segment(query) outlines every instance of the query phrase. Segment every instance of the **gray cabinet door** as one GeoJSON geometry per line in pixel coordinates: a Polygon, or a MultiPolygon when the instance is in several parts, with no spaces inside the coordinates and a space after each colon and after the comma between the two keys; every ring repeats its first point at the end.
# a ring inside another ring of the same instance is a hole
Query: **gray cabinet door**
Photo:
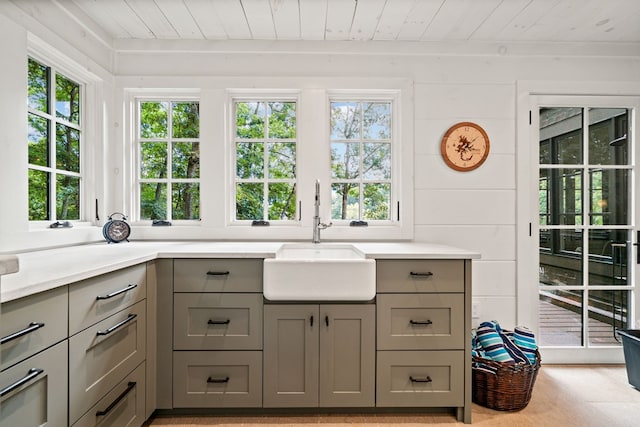
{"type": "Polygon", "coordinates": [[[319,343],[318,332],[319,324],[319,305],[294,305],[264,305],[264,344],[263,407],[316,407],[318,403],[318,361],[319,343]]]}
{"type": "Polygon", "coordinates": [[[320,305],[320,389],[319,404],[323,407],[373,407],[375,403],[375,305],[320,305]]]}

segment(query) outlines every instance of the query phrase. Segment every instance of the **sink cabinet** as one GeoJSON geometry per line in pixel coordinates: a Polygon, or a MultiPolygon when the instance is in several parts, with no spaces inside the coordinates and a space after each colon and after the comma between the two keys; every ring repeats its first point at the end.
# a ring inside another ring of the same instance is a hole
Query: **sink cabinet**
{"type": "Polygon", "coordinates": [[[264,306],[264,365],[270,367],[264,371],[264,388],[263,407],[374,407],[375,400],[375,304],[269,304],[264,306]]]}

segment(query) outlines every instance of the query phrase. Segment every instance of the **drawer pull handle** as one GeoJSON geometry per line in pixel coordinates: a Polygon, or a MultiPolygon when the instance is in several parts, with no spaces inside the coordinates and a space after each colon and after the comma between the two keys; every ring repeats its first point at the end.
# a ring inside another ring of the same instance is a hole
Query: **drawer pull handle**
{"type": "Polygon", "coordinates": [[[100,295],[96,297],[96,300],[104,300],[112,298],[118,295],[129,291],[137,287],[139,285],[135,284],[130,284],[124,288],[106,295],[100,295]]]}
{"type": "Polygon", "coordinates": [[[215,320],[209,319],[207,323],[210,325],[226,325],[230,324],[230,319],[222,320],[215,320]]]}
{"type": "Polygon", "coordinates": [[[430,320],[419,321],[415,320],[411,320],[408,322],[412,325],[430,325],[434,323],[430,320]]]}
{"type": "Polygon", "coordinates": [[[36,330],[45,326],[44,323],[35,322],[31,322],[28,327],[22,330],[16,332],[7,336],[0,338],[0,344],[4,344],[11,341],[28,334],[36,330]]]}
{"type": "Polygon", "coordinates": [[[128,393],[136,386],[136,382],[128,382],[127,388],[105,409],[101,411],[96,411],[96,416],[103,416],[108,414],[119,402],[123,400],[128,393]]]}
{"type": "Polygon", "coordinates": [[[314,317],[312,314],[310,317],[310,327],[313,327],[314,321],[314,317]]]}
{"type": "Polygon", "coordinates": [[[231,273],[228,271],[207,271],[206,275],[209,276],[227,276],[231,273]]]}
{"type": "Polygon", "coordinates": [[[102,331],[97,331],[97,336],[104,336],[108,335],[122,327],[126,324],[131,321],[137,317],[137,314],[129,314],[127,318],[106,330],[102,331]]]}
{"type": "Polygon", "coordinates": [[[218,379],[210,377],[208,377],[207,382],[208,383],[228,383],[230,379],[228,376],[224,378],[218,378],[218,379]]]}
{"type": "Polygon", "coordinates": [[[410,376],[410,381],[416,383],[428,383],[432,382],[432,379],[428,376],[425,378],[416,378],[412,376],[410,376]]]}
{"type": "Polygon", "coordinates": [[[329,327],[329,317],[327,316],[325,316],[325,321],[326,327],[329,327]]]}
{"type": "Polygon", "coordinates": [[[414,271],[410,272],[410,275],[414,277],[430,277],[434,275],[432,272],[412,272],[414,271]]]}
{"type": "Polygon", "coordinates": [[[44,372],[44,370],[39,368],[31,368],[28,372],[28,374],[24,377],[12,384],[3,389],[0,390],[0,397],[3,397],[8,394],[25,384],[32,380],[36,377],[44,372]]]}

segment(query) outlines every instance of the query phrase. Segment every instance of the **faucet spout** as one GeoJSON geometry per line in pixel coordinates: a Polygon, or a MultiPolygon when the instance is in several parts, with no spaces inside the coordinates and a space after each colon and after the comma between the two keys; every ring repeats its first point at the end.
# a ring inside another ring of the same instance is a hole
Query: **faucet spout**
{"type": "Polygon", "coordinates": [[[322,223],[319,212],[320,202],[320,181],[316,179],[315,186],[314,213],[313,222],[313,232],[312,243],[320,243],[320,231],[332,226],[331,222],[328,224],[322,223]]]}

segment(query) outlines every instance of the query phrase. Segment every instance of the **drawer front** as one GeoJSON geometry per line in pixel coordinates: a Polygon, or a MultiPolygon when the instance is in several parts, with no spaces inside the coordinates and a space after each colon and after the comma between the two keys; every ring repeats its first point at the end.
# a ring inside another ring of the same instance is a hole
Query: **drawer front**
{"type": "Polygon", "coordinates": [[[262,407],[262,351],[212,351],[208,352],[198,351],[196,352],[174,352],[174,361],[173,376],[174,380],[173,393],[174,408],[237,407],[262,407]]]}
{"type": "Polygon", "coordinates": [[[142,363],[132,372],[109,392],[81,418],[72,427],[118,427],[141,426],[145,420],[145,363],[142,363]]]}
{"type": "Polygon", "coordinates": [[[145,359],[145,333],[146,329],[145,301],[141,301],[133,306],[114,315],[74,336],[69,338],[69,366],[70,370],[69,395],[70,419],[72,423],[79,419],[87,410],[98,402],[109,391],[145,359]]]}
{"type": "Polygon", "coordinates": [[[69,324],[70,336],[145,298],[146,294],[146,265],[142,264],[75,283],[69,286],[69,324]]]}
{"type": "Polygon", "coordinates": [[[0,388],[6,395],[0,398],[0,427],[33,426],[47,426],[56,427],[68,425],[67,420],[67,381],[68,376],[67,363],[67,342],[64,341],[8,369],[0,374],[0,388]],[[25,381],[20,384],[21,379],[25,381]]]}
{"type": "Polygon", "coordinates": [[[377,341],[379,350],[409,350],[432,349],[463,349],[465,344],[464,335],[464,294],[382,294],[377,297],[377,341]]]}
{"type": "Polygon", "coordinates": [[[262,294],[235,294],[213,293],[196,294],[192,293],[175,293],[174,298],[174,348],[180,350],[262,350],[262,335],[263,299],[262,294]]]}
{"type": "Polygon", "coordinates": [[[262,292],[263,259],[176,259],[174,263],[174,292],[262,292]]]}
{"type": "Polygon", "coordinates": [[[59,288],[2,304],[2,320],[0,324],[0,335],[1,339],[0,351],[1,371],[33,355],[58,342],[67,338],[67,319],[68,301],[67,286],[59,288]]]}
{"type": "Polygon", "coordinates": [[[378,351],[377,370],[377,407],[417,407],[452,406],[460,407],[464,405],[464,351],[378,351]]]}
{"type": "Polygon", "coordinates": [[[464,292],[464,260],[377,260],[377,292],[382,293],[386,292],[395,293],[449,292],[464,292]]]}

